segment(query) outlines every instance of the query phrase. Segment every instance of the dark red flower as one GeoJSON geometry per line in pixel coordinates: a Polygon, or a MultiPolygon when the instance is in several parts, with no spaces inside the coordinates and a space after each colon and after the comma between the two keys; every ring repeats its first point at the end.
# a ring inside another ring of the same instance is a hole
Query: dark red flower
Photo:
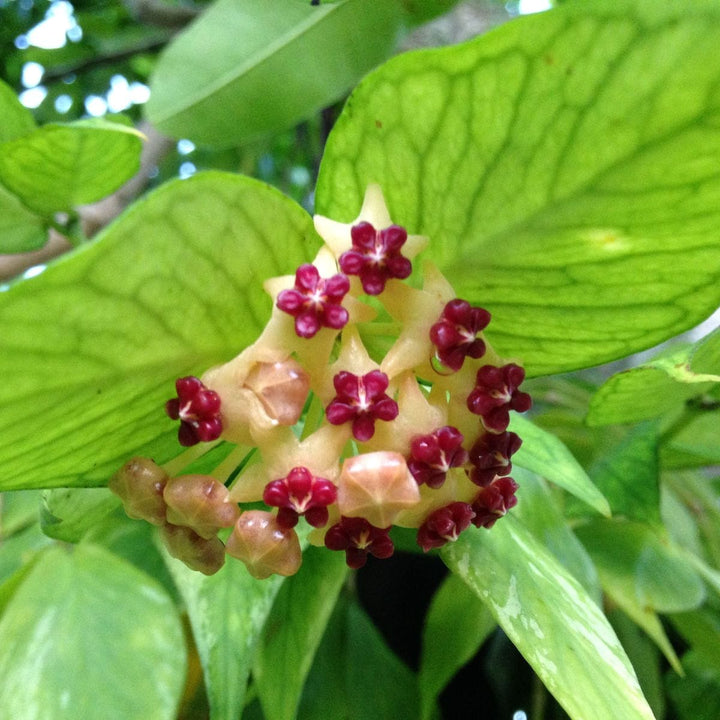
{"type": "Polygon", "coordinates": [[[491,483],[496,476],[502,476],[510,474],[512,467],[510,457],[522,446],[522,441],[516,433],[509,431],[499,433],[485,432],[478,439],[470,450],[469,459],[473,466],[469,473],[470,480],[480,486],[485,486],[491,483]]]}
{"type": "Polygon", "coordinates": [[[325,546],[331,550],[344,550],[346,554],[346,562],[350,568],[357,569],[365,565],[368,553],[380,559],[389,558],[394,553],[394,545],[388,534],[389,528],[377,528],[361,517],[343,517],[338,523],[329,528],[325,536],[325,546]]]}
{"type": "Polygon", "coordinates": [[[286,477],[269,482],[265,488],[263,495],[263,500],[267,505],[280,508],[276,519],[280,526],[287,529],[294,527],[297,523],[300,515],[304,515],[308,523],[314,527],[322,527],[328,522],[328,511],[327,506],[335,502],[337,494],[335,485],[329,480],[314,476],[306,467],[300,466],[292,469],[286,477]]]}
{"type": "Polygon", "coordinates": [[[352,249],[345,252],[339,258],[340,269],[346,274],[359,276],[365,293],[369,295],[378,295],[384,290],[387,280],[391,278],[404,279],[410,275],[412,268],[410,260],[401,255],[400,250],[408,238],[405,229],[395,224],[378,231],[368,222],[361,222],[351,228],[352,249]]]}
{"type": "Polygon", "coordinates": [[[467,398],[467,405],[470,411],[480,416],[486,429],[495,432],[501,432],[507,429],[509,422],[509,410],[515,410],[521,412],[528,410],[533,402],[527,393],[521,392],[517,389],[524,379],[525,375],[524,369],[516,364],[511,363],[500,367],[486,364],[477,371],[475,387],[467,398]]]}
{"type": "Polygon", "coordinates": [[[319,272],[313,264],[302,264],[296,272],[294,288],[281,291],[278,295],[276,303],[277,307],[295,318],[295,330],[298,336],[305,338],[312,338],[322,326],[335,329],[342,329],[348,321],[348,311],[340,305],[350,286],[348,278],[340,273],[326,279],[320,278],[319,272]]]}
{"type": "Polygon", "coordinates": [[[459,535],[468,527],[475,516],[475,512],[469,504],[462,502],[454,502],[431,513],[419,529],[417,535],[417,544],[426,552],[433,548],[440,548],[448,542],[455,541],[459,535]]]}
{"type": "Polygon", "coordinates": [[[452,426],[444,426],[427,435],[415,436],[411,442],[410,457],[407,464],[408,468],[419,485],[425,484],[432,488],[437,488],[443,485],[449,468],[463,466],[468,459],[468,453],[461,446],[464,438],[461,432],[452,426]]]}
{"type": "Polygon", "coordinates": [[[447,303],[438,321],[430,328],[430,339],[437,348],[436,355],[441,364],[454,371],[460,370],[467,356],[475,359],[479,358],[485,353],[486,347],[484,341],[476,337],[477,333],[486,328],[491,318],[490,313],[482,308],[472,306],[466,301],[459,299],[454,299],[447,303]]]}
{"type": "Polygon", "coordinates": [[[387,375],[379,370],[374,370],[362,376],[358,376],[344,370],[335,375],[333,382],[337,395],[326,408],[326,416],[329,423],[337,426],[352,421],[352,432],[356,440],[363,442],[373,437],[375,420],[392,421],[398,414],[398,404],[386,394],[389,382],[387,375]]]}
{"type": "Polygon", "coordinates": [[[172,419],[181,421],[178,436],[180,444],[184,446],[191,446],[201,442],[208,442],[216,439],[222,434],[222,424],[220,416],[220,398],[217,393],[205,387],[197,377],[189,376],[177,380],[175,384],[177,397],[167,401],[165,408],[166,414],[172,419]]]}
{"type": "Polygon", "coordinates": [[[472,509],[475,513],[472,523],[478,527],[491,528],[498,519],[506,514],[508,510],[517,505],[517,498],[515,494],[519,486],[512,477],[499,477],[490,484],[482,489],[472,504],[472,509]]]}

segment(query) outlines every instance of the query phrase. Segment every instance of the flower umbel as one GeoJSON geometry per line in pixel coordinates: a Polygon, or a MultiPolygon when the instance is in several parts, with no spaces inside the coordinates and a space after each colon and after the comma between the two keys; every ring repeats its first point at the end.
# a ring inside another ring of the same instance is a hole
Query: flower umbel
{"type": "Polygon", "coordinates": [[[316,216],[314,225],[325,243],[311,263],[301,264],[293,275],[267,279],[264,286],[276,305],[260,338],[227,363],[208,369],[201,377],[187,376],[176,381],[176,397],[166,403],[166,414],[179,422],[179,444],[193,447],[161,467],[146,458],[133,458],[111,479],[110,488],[121,497],[129,516],[155,523],[170,553],[203,574],[218,572],[228,555],[241,561],[255,578],[296,573],[302,561],[301,536],[316,546],[344,552],[347,564],[355,569],[393,554],[392,527],[414,528],[418,545],[427,552],[456,540],[461,533],[490,527],[517,503],[511,458],[522,443],[517,434],[508,430],[511,412],[529,410],[530,396],[519,389],[526,373],[518,363],[501,360],[485,336],[490,313],[456,296],[448,279],[432,264],[423,262],[418,282],[404,283],[427,240],[393,223],[378,186],[369,186],[359,217],[347,224],[316,216]],[[223,440],[216,450],[221,460],[212,471],[208,441],[223,440]],[[204,475],[196,475],[191,465],[204,453],[204,475]]]}

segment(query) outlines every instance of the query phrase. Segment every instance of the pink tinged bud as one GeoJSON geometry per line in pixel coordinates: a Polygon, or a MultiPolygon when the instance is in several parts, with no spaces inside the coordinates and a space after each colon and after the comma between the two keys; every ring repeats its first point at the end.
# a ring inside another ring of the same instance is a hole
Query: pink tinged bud
{"type": "Polygon", "coordinates": [[[284,426],[293,426],[301,416],[310,389],[310,377],[294,359],[290,358],[284,361],[272,363],[259,363],[255,365],[246,378],[245,383],[258,397],[269,417],[284,426]]]}
{"type": "Polygon", "coordinates": [[[370,524],[364,517],[342,517],[340,522],[330,527],[325,535],[325,545],[328,549],[339,551],[344,550],[346,554],[346,562],[351,569],[359,569],[366,564],[368,553],[380,559],[390,558],[394,551],[394,545],[388,535],[389,527],[381,528],[370,524]]]}
{"type": "Polygon", "coordinates": [[[482,489],[472,504],[472,510],[476,513],[472,523],[477,527],[491,528],[498,519],[506,514],[508,510],[517,505],[517,498],[515,494],[519,485],[510,477],[499,477],[490,484],[482,489]]]}
{"type": "Polygon", "coordinates": [[[226,552],[245,563],[250,574],[257,579],[264,579],[273,574],[288,576],[297,573],[302,561],[302,553],[297,535],[293,529],[282,527],[271,513],[258,510],[250,510],[242,514],[237,521],[233,530],[226,543],[226,552]]]}
{"type": "Polygon", "coordinates": [[[217,536],[205,539],[189,527],[166,524],[161,531],[161,537],[170,555],[175,558],[180,560],[193,570],[198,571],[206,575],[211,575],[219,571],[225,562],[225,548],[217,536]]]}
{"type": "Polygon", "coordinates": [[[329,515],[327,506],[335,502],[337,494],[336,486],[327,479],[316,477],[305,467],[300,466],[292,469],[287,477],[267,483],[263,495],[263,500],[267,505],[280,508],[276,520],[282,528],[292,528],[297,524],[299,516],[303,515],[308,523],[314,527],[321,527],[327,524],[329,515]]]}
{"type": "Polygon", "coordinates": [[[165,408],[166,414],[172,419],[181,421],[178,436],[180,444],[187,447],[202,442],[207,442],[217,439],[222,432],[222,423],[220,417],[220,398],[217,393],[205,387],[199,379],[193,376],[177,379],[176,386],[177,397],[167,401],[165,408]]]}
{"type": "Polygon", "coordinates": [[[238,506],[229,499],[229,491],[222,483],[212,477],[200,475],[185,475],[170,479],[164,490],[164,498],[167,505],[167,521],[175,525],[189,526],[201,537],[208,539],[216,535],[220,528],[231,527],[237,519],[240,513],[238,506]]]}
{"type": "Polygon", "coordinates": [[[515,410],[521,413],[531,408],[532,401],[529,394],[517,390],[525,376],[524,369],[514,363],[502,366],[485,365],[478,370],[476,377],[476,385],[467,399],[467,407],[473,413],[480,416],[485,427],[492,432],[502,432],[506,430],[509,423],[509,410],[515,410]]]}
{"type": "Polygon", "coordinates": [[[418,485],[425,484],[432,488],[438,488],[442,486],[450,468],[463,466],[468,461],[468,453],[462,448],[463,436],[461,432],[452,426],[444,426],[427,435],[415,436],[411,442],[410,458],[408,462],[408,467],[418,485]]]}
{"type": "Polygon", "coordinates": [[[387,375],[378,370],[374,370],[362,376],[358,376],[346,371],[336,374],[333,380],[336,395],[326,408],[326,418],[331,425],[341,425],[351,421],[353,435],[356,440],[364,442],[370,439],[375,433],[375,420],[392,421],[398,416],[398,404],[386,394],[389,383],[387,375]]]}
{"type": "Polygon", "coordinates": [[[417,544],[427,553],[430,549],[442,547],[448,542],[454,542],[462,531],[468,528],[475,517],[475,513],[469,504],[461,502],[454,502],[431,513],[419,529],[417,535],[417,544]]]}
{"type": "Polygon", "coordinates": [[[126,514],[132,519],[143,519],[155,525],[164,525],[166,521],[166,504],[162,494],[168,479],[166,473],[150,459],[136,457],[126,462],[120,470],[109,480],[108,488],[122,499],[126,514]]]}
{"type": "Polygon", "coordinates": [[[481,486],[487,486],[498,476],[509,475],[512,470],[512,464],[509,458],[522,446],[522,440],[516,433],[509,431],[498,433],[486,432],[481,435],[470,450],[469,457],[472,467],[468,475],[474,484],[481,486]]]}
{"type": "Polygon", "coordinates": [[[364,517],[372,524],[378,527],[389,527],[400,512],[414,506],[420,502],[420,493],[416,482],[410,473],[404,458],[400,453],[386,451],[378,451],[347,458],[343,464],[338,484],[337,499],[339,509],[341,514],[348,517],[364,517]]]}
{"type": "Polygon", "coordinates": [[[395,224],[381,230],[376,230],[369,222],[361,222],[351,228],[352,249],[345,252],[339,257],[339,264],[343,274],[359,276],[364,292],[369,295],[378,295],[384,290],[387,280],[392,278],[405,279],[411,274],[412,268],[410,260],[401,255],[400,251],[407,239],[407,233],[405,229],[395,224]]]}
{"type": "Polygon", "coordinates": [[[453,371],[460,370],[467,356],[476,359],[484,355],[486,348],[484,341],[475,335],[486,328],[491,318],[490,313],[482,308],[472,306],[466,301],[459,299],[454,299],[447,303],[438,321],[430,328],[430,339],[436,347],[436,356],[441,364],[453,371]]]}
{"type": "Polygon", "coordinates": [[[311,264],[305,264],[300,266],[296,272],[294,289],[280,291],[276,303],[278,308],[295,318],[295,330],[298,337],[311,338],[323,327],[339,330],[345,326],[348,320],[348,311],[340,305],[350,286],[348,278],[342,274],[337,274],[327,279],[321,279],[316,267],[311,264]]]}

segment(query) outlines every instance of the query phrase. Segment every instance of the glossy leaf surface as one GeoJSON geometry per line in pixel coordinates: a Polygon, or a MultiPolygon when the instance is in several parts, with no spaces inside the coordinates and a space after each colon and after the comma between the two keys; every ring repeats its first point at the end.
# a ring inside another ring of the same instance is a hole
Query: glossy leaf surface
{"type": "Polygon", "coordinates": [[[1,488],[101,485],[131,454],[150,454],[160,463],[178,453],[177,428],[163,413],[164,402],[173,395],[175,378],[231,358],[256,338],[269,317],[272,302],[262,289],[264,278],[288,273],[313,256],[316,241],[309,216],[297,205],[264,184],[239,176],[210,171],[187,180],[170,182],[131,208],[93,243],[57,261],[36,278],[16,284],[0,295],[0,325],[3,329],[0,376],[14,378],[0,388],[0,430],[3,435],[1,488]]]}
{"type": "Polygon", "coordinates": [[[398,56],[365,79],[351,97],[330,138],[321,168],[316,198],[318,212],[347,222],[356,216],[366,184],[381,184],[394,221],[430,238],[429,255],[453,281],[458,294],[487,308],[494,315],[487,334],[502,356],[521,358],[532,376],[598,364],[653,345],[699,322],[717,307],[720,300],[719,192],[720,130],[717,121],[720,99],[716,89],[720,71],[720,6],[710,2],[672,3],[590,0],[519,19],[465,45],[398,56]]]}
{"type": "Polygon", "coordinates": [[[621,720],[652,720],[653,715],[643,696],[626,655],[603,613],[582,587],[556,559],[517,521],[510,515],[500,520],[490,531],[465,532],[442,552],[444,559],[488,605],[499,624],[573,720],[595,720],[606,717],[621,720]]]}

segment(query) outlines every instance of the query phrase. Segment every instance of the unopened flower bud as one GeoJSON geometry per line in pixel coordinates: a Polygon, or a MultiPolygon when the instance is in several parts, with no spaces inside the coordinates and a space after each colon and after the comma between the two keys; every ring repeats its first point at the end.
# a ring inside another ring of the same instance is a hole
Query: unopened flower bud
{"type": "Polygon", "coordinates": [[[211,575],[220,570],[225,561],[225,550],[223,544],[217,536],[209,538],[203,538],[189,527],[172,525],[168,523],[161,529],[161,537],[170,555],[184,562],[190,569],[201,572],[206,575],[211,575]]]}
{"type": "Polygon", "coordinates": [[[167,520],[171,523],[190,527],[202,537],[207,539],[215,536],[220,528],[232,526],[239,515],[239,507],[229,499],[229,490],[215,478],[201,475],[184,475],[169,480],[163,493],[167,508],[167,520]]]}
{"type": "Polygon", "coordinates": [[[281,362],[267,363],[259,363],[255,365],[246,378],[245,383],[258,397],[269,417],[277,421],[279,425],[291,426],[295,424],[301,416],[310,386],[310,378],[300,365],[291,357],[281,362]]]}
{"type": "Polygon", "coordinates": [[[342,515],[349,517],[365,517],[373,526],[386,527],[391,525],[398,513],[417,504],[420,500],[420,494],[417,483],[409,471],[404,457],[400,453],[385,451],[377,451],[348,458],[344,461],[338,484],[337,502],[342,515]]]}
{"type": "Polygon", "coordinates": [[[238,519],[226,545],[226,553],[244,562],[252,576],[259,579],[264,579],[275,573],[280,575],[287,576],[295,574],[301,565],[302,559],[301,549],[296,532],[292,529],[284,528],[279,525],[276,518],[271,513],[258,510],[250,510],[242,514],[238,519]]]}
{"type": "Polygon", "coordinates": [[[108,484],[109,489],[122,499],[126,514],[132,519],[143,519],[155,525],[163,525],[166,521],[166,504],[162,494],[168,479],[166,473],[155,463],[151,459],[136,457],[128,461],[123,466],[110,480],[108,484]]]}

